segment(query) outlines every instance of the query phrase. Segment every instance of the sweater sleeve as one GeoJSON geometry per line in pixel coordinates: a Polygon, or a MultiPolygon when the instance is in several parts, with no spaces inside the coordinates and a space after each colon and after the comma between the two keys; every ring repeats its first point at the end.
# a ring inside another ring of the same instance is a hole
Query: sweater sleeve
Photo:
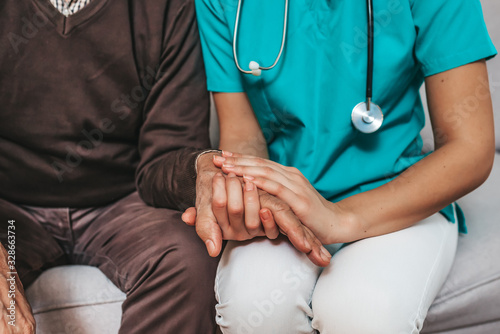
{"type": "Polygon", "coordinates": [[[166,14],[161,59],[155,80],[145,104],[143,124],[139,136],[139,150],[141,157],[136,176],[136,184],[140,195],[147,204],[154,206],[181,210],[194,205],[196,179],[195,162],[197,155],[210,146],[208,131],[209,119],[209,97],[206,87],[201,51],[193,1],[171,1],[166,14]]]}

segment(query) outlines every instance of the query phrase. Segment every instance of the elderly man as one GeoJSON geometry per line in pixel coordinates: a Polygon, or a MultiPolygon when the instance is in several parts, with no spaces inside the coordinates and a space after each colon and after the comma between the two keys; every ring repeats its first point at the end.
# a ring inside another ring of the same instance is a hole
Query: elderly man
{"type": "Polygon", "coordinates": [[[2,310],[1,333],[33,333],[34,321],[17,279],[27,286],[45,269],[67,263],[88,264],[99,268],[128,296],[123,305],[121,333],[213,333],[215,329],[213,285],[217,259],[208,256],[203,243],[192,228],[181,223],[179,210],[194,204],[196,179],[195,160],[209,145],[208,130],[209,102],[193,5],[192,1],[29,0],[17,1],[9,0],[0,2],[0,212],[0,238],[8,253],[0,245],[0,291],[2,310]],[[7,315],[13,301],[16,308],[14,323],[7,315]]]}
{"type": "MultiPolygon", "coordinates": [[[[72,263],[96,266],[128,296],[124,303],[120,333],[163,333],[201,334],[215,332],[215,318],[213,284],[222,239],[246,239],[266,234],[262,227],[250,233],[233,233],[220,227],[211,209],[212,181],[218,170],[212,163],[209,147],[208,126],[209,105],[193,1],[172,0],[130,1],[92,0],[9,0],[0,2],[0,164],[0,306],[2,310],[0,333],[34,333],[35,323],[23,290],[43,271],[54,266],[72,263]],[[181,222],[181,211],[196,204],[198,217],[195,230],[181,222]]],[[[312,260],[320,257],[320,244],[304,228],[289,209],[272,196],[254,192],[249,200],[257,201],[271,210],[281,230],[286,232],[299,250],[308,253],[312,260]]],[[[239,218],[240,232],[245,222],[239,218]]]]}

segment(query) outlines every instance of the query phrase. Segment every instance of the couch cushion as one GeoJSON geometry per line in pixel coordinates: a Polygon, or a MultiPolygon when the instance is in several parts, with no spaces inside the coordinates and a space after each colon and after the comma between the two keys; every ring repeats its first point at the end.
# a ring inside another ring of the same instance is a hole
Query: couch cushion
{"type": "MultiPolygon", "coordinates": [[[[460,236],[455,262],[444,285],[429,311],[422,333],[448,333],[447,331],[489,322],[497,330],[483,333],[500,333],[500,211],[500,154],[497,153],[493,170],[487,182],[475,191],[458,201],[466,216],[469,234],[460,236]]],[[[476,333],[472,331],[462,333],[476,333]]]]}
{"type": "Polygon", "coordinates": [[[37,324],[37,334],[73,333],[78,334],[96,333],[105,334],[117,334],[120,325],[121,313],[121,305],[126,295],[118,289],[99,269],[88,266],[73,265],[53,268],[44,272],[26,291],[27,297],[31,304],[37,324]]]}

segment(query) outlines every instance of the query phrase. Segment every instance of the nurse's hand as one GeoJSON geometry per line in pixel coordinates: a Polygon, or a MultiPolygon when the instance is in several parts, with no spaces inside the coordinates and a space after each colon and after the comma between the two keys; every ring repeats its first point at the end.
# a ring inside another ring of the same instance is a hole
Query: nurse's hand
{"type": "Polygon", "coordinates": [[[334,203],[328,201],[322,197],[298,169],[291,167],[287,167],[266,159],[250,156],[245,156],[233,153],[225,152],[221,158],[214,160],[215,164],[222,169],[223,172],[227,174],[231,173],[244,178],[245,182],[250,182],[254,184],[259,188],[287,203],[301,222],[308,227],[323,244],[327,244],[332,243],[331,233],[336,230],[335,225],[339,223],[339,210],[334,203]]]}
{"type": "Polygon", "coordinates": [[[275,238],[279,234],[279,230],[286,234],[296,249],[306,254],[311,261],[319,266],[329,265],[330,255],[310,230],[300,222],[287,204],[277,198],[262,191],[257,191],[257,187],[248,187],[254,183],[247,182],[243,188],[238,177],[225,177],[220,174],[208,172],[200,165],[197,183],[197,207],[187,209],[182,216],[183,221],[190,225],[195,225],[197,233],[206,245],[211,256],[216,256],[220,253],[222,245],[221,239],[230,240],[246,240],[259,235],[275,238]],[[255,229],[250,234],[245,224],[247,216],[254,222],[249,225],[255,229]],[[242,205],[244,212],[240,220],[227,221],[229,217],[238,218],[235,212],[241,212],[242,205]],[[217,211],[213,209],[214,199],[219,202],[217,211]],[[222,212],[226,198],[226,213],[222,212]],[[213,178],[209,183],[208,175],[213,178]],[[224,214],[227,216],[224,222],[224,214]],[[217,212],[218,219],[214,213],[217,212]],[[229,183],[233,184],[230,188],[229,183]]]}

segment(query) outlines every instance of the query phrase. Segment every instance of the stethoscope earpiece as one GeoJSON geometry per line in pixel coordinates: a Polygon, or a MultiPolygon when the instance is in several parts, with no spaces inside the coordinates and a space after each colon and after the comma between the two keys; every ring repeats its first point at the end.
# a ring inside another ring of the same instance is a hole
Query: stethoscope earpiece
{"type": "Polygon", "coordinates": [[[256,62],[255,61],[251,61],[249,64],[249,67],[251,71],[252,75],[256,76],[260,76],[262,74],[262,70],[260,69],[260,65],[256,62]]]}

